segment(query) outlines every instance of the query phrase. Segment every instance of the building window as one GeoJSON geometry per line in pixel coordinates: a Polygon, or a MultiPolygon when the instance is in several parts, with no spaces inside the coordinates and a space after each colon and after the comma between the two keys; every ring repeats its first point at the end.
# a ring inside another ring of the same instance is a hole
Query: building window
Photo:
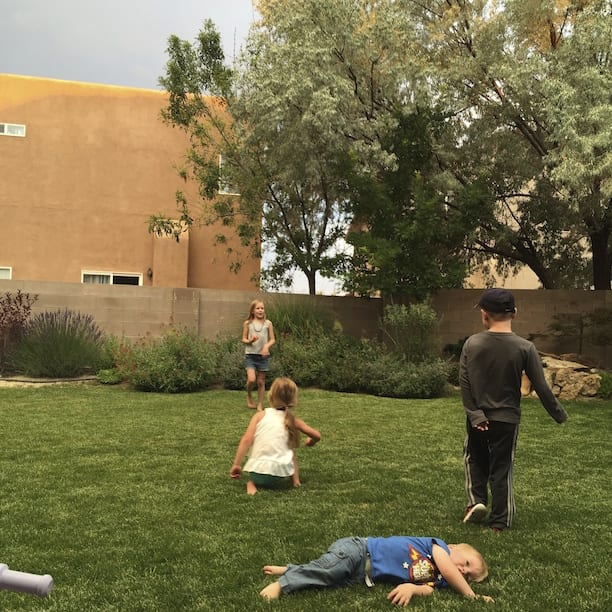
{"type": "Polygon", "coordinates": [[[25,137],[26,135],[26,126],[21,124],[0,123],[0,135],[8,136],[25,137]]]}
{"type": "Polygon", "coordinates": [[[12,267],[0,266],[0,280],[11,280],[12,278],[12,267]]]}
{"type": "Polygon", "coordinates": [[[237,190],[230,182],[225,175],[224,171],[225,161],[222,155],[219,155],[219,194],[224,195],[239,195],[237,190]]]}
{"type": "Polygon", "coordinates": [[[125,285],[129,285],[138,286],[142,285],[142,274],[118,273],[95,271],[82,271],[82,283],[89,284],[102,284],[125,285]]]}

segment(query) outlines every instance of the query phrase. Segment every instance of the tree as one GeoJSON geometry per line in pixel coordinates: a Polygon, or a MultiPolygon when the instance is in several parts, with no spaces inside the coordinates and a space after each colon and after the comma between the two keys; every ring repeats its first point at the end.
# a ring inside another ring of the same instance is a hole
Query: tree
{"type": "Polygon", "coordinates": [[[483,185],[495,204],[491,215],[480,215],[480,227],[471,235],[466,247],[480,260],[494,256],[505,269],[525,263],[536,273],[545,288],[580,287],[592,284],[596,289],[610,289],[612,256],[611,158],[610,53],[611,36],[610,3],[604,0],[508,0],[498,3],[482,0],[406,0],[402,3],[410,17],[423,26],[417,30],[420,40],[412,49],[428,72],[428,82],[437,102],[449,114],[448,129],[437,144],[438,188],[449,193],[449,207],[473,217],[475,209],[459,196],[473,184],[483,185]]]}
{"type": "Polygon", "coordinates": [[[421,146],[417,122],[427,114],[416,114],[417,101],[410,86],[420,75],[406,63],[405,49],[412,36],[412,29],[404,26],[404,15],[395,3],[358,0],[341,0],[331,3],[326,0],[266,0],[258,5],[263,18],[259,33],[263,38],[258,64],[266,69],[252,71],[248,78],[255,78],[266,95],[271,90],[292,98],[291,105],[301,109],[306,99],[309,121],[324,133],[324,147],[316,156],[324,155],[323,150],[331,152],[338,164],[337,176],[345,177],[344,211],[354,218],[347,240],[354,248],[345,279],[345,289],[367,295],[376,291],[421,295],[436,286],[455,286],[464,278],[464,260],[455,258],[457,242],[449,248],[447,240],[443,245],[439,222],[443,208],[439,195],[425,185],[418,171],[426,162],[410,159],[417,151],[408,144],[411,138],[421,146]],[[436,236],[425,248],[422,242],[425,235],[436,236]],[[308,104],[313,86],[318,104],[308,104]]]}
{"type": "Polygon", "coordinates": [[[350,290],[365,296],[378,291],[387,296],[407,295],[422,300],[435,288],[461,287],[466,274],[467,262],[463,253],[463,245],[470,228],[462,226],[466,217],[453,218],[442,197],[427,180],[432,164],[432,133],[443,121],[427,109],[399,116],[397,128],[383,141],[384,148],[395,156],[397,162],[395,168],[379,173],[377,177],[357,176],[350,181],[353,187],[352,204],[355,220],[347,241],[354,246],[353,264],[347,276],[346,286],[350,290]]]}
{"type": "MultiPolygon", "coordinates": [[[[151,231],[173,235],[178,239],[183,231],[197,221],[218,222],[235,231],[254,256],[260,256],[262,243],[271,257],[261,277],[268,288],[291,284],[293,270],[299,269],[307,276],[310,294],[316,293],[316,273],[334,275],[345,257],[334,247],[347,229],[343,212],[346,187],[342,175],[338,173],[340,158],[326,134],[326,124],[318,124],[320,106],[330,102],[320,93],[323,86],[313,74],[310,81],[300,78],[296,70],[285,70],[282,53],[274,54],[279,45],[270,44],[271,33],[263,26],[251,39],[239,74],[224,67],[219,35],[208,20],[193,45],[174,37],[169,39],[167,75],[159,81],[170,92],[169,103],[163,118],[189,132],[191,144],[182,176],[198,181],[202,205],[199,211],[179,191],[177,198],[180,214],[177,220],[155,215],[150,222],[151,231]],[[222,184],[230,192],[241,195],[219,194],[222,184]],[[283,75],[294,73],[296,78],[288,81],[283,75]]],[[[227,243],[226,234],[217,235],[218,243],[227,243]]],[[[234,259],[233,268],[239,267],[241,261],[234,259]]]]}

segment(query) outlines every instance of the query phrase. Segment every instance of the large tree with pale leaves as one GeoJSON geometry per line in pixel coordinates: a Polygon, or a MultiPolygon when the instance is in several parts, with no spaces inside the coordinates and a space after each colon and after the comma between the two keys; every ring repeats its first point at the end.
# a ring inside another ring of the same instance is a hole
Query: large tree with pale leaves
{"type": "Polygon", "coordinates": [[[612,72],[611,68],[612,18],[610,0],[400,0],[410,18],[419,25],[417,44],[411,49],[427,72],[432,95],[448,114],[448,129],[437,143],[439,189],[449,192],[449,205],[462,215],[478,216],[479,226],[465,245],[480,262],[493,256],[505,270],[523,264],[532,268],[545,288],[582,287],[591,285],[597,289],[610,289],[612,262],[612,72]],[[483,191],[479,209],[453,197],[472,185],[480,185],[483,191]]]}
{"type": "MultiPolygon", "coordinates": [[[[252,30],[243,57],[232,77],[222,66],[212,29],[204,30],[194,46],[172,38],[167,78],[160,80],[171,93],[167,119],[191,132],[193,145],[187,172],[201,183],[206,213],[233,226],[246,244],[259,245],[261,216],[263,211],[261,238],[275,256],[266,269],[272,283],[283,284],[296,268],[306,274],[313,294],[315,273],[336,274],[348,261],[333,250],[353,213],[373,237],[358,237],[350,281],[353,286],[409,293],[418,277],[433,288],[459,282],[460,265],[451,275],[444,276],[445,258],[470,256],[475,265],[494,257],[503,273],[527,264],[547,288],[592,286],[609,290],[612,258],[611,211],[610,0],[262,0],[257,4],[261,19],[252,30]],[[415,151],[425,142],[431,150],[430,163],[398,158],[398,151],[413,155],[393,137],[410,117],[435,117],[436,126],[410,143],[415,151]],[[235,185],[242,197],[215,198],[220,178],[235,185]],[[412,172],[397,195],[398,170],[412,172]],[[221,171],[216,161],[220,152],[226,162],[221,171]],[[212,105],[206,93],[218,95],[212,105]]],[[[180,198],[183,224],[194,222],[194,209],[180,198]]],[[[176,231],[177,225],[158,218],[152,226],[161,231],[176,231]]]]}

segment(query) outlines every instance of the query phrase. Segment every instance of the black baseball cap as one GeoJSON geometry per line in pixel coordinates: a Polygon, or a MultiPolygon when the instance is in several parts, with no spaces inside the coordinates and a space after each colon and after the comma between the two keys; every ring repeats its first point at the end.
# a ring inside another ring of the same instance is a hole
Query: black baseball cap
{"type": "Polygon", "coordinates": [[[502,288],[492,288],[484,291],[477,305],[476,306],[490,313],[514,313],[516,309],[514,295],[509,291],[502,288]]]}

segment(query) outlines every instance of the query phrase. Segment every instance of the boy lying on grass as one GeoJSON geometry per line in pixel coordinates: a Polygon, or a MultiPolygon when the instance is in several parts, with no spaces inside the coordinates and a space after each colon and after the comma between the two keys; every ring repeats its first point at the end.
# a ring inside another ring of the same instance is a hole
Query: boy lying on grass
{"type": "Polygon", "coordinates": [[[264,566],[263,571],[266,575],[279,576],[278,580],[265,587],[259,594],[267,600],[277,599],[283,594],[288,594],[307,588],[334,587],[355,584],[365,584],[370,587],[378,583],[398,585],[386,596],[392,603],[401,606],[408,605],[412,597],[432,595],[434,588],[450,587],[465,597],[493,602],[492,597],[476,595],[467,581],[482,582],[488,575],[486,563],[479,552],[468,544],[447,544],[440,539],[429,537],[393,536],[388,538],[374,537],[348,537],[337,540],[321,557],[303,565],[264,566]]]}

